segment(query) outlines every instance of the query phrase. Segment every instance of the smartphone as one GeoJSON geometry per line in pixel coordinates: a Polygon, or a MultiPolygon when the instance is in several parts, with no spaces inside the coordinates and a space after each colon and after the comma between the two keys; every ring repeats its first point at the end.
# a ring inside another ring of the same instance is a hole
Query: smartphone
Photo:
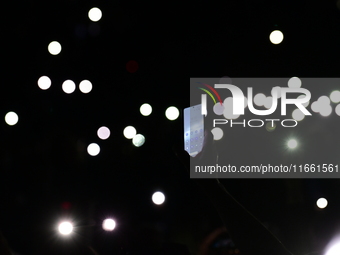
{"type": "Polygon", "coordinates": [[[187,151],[190,156],[194,157],[201,151],[203,147],[204,135],[204,117],[201,112],[201,104],[193,106],[184,109],[184,147],[185,151],[187,151]]]}

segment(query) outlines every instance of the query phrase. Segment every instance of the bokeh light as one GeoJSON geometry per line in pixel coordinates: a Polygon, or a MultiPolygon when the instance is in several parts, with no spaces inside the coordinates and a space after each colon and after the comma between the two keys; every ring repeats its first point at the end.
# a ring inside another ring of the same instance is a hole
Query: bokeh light
{"type": "Polygon", "coordinates": [[[99,21],[102,17],[102,12],[99,8],[95,7],[91,9],[90,9],[88,13],[88,16],[91,21],[95,22],[99,21]]]}
{"type": "Polygon", "coordinates": [[[5,116],[5,121],[8,125],[12,126],[16,124],[17,124],[18,120],[19,119],[17,114],[16,113],[11,111],[12,112],[8,112],[5,116]]]}
{"type": "Polygon", "coordinates": [[[176,120],[179,116],[179,111],[176,107],[172,106],[168,108],[167,109],[165,113],[166,117],[170,120],[176,120]]]}
{"type": "Polygon", "coordinates": [[[108,128],[104,126],[102,127],[101,127],[97,130],[97,134],[100,139],[104,140],[108,139],[110,135],[110,131],[109,128],[108,128]]]}
{"type": "Polygon", "coordinates": [[[60,43],[56,41],[52,41],[48,46],[48,50],[50,54],[54,55],[58,55],[61,51],[62,47],[61,49],[61,45],[60,43]]]}
{"type": "Polygon", "coordinates": [[[133,145],[137,147],[138,147],[142,146],[145,142],[145,137],[143,135],[139,134],[138,134],[134,136],[132,140],[133,145]]]}
{"type": "Polygon", "coordinates": [[[254,98],[254,103],[258,106],[264,106],[264,105],[266,101],[266,97],[263,93],[259,93],[255,95],[254,98]]]}
{"type": "Polygon", "coordinates": [[[89,93],[92,89],[92,84],[91,82],[87,80],[84,80],[80,82],[79,87],[79,88],[81,92],[87,94],[85,93],[89,93]]]}
{"type": "Polygon", "coordinates": [[[320,115],[324,116],[325,117],[329,116],[332,112],[332,107],[329,105],[322,105],[322,108],[320,110],[320,115]]]}
{"type": "MultiPolygon", "coordinates": [[[[301,104],[305,107],[308,107],[309,103],[311,102],[309,101],[306,102],[301,104]]],[[[301,99],[307,97],[304,95],[300,95],[296,98],[301,99]]]]}
{"type": "Polygon", "coordinates": [[[220,140],[223,136],[223,130],[221,128],[217,127],[216,127],[211,130],[211,131],[213,135],[215,141],[216,140],[220,140]]]}
{"type": "Polygon", "coordinates": [[[298,144],[296,140],[294,139],[290,139],[292,140],[289,140],[287,144],[288,148],[293,149],[295,149],[296,148],[298,144]]]}
{"type": "Polygon", "coordinates": [[[305,116],[301,110],[299,109],[295,109],[292,114],[293,119],[298,120],[296,121],[300,121],[304,119],[305,117],[305,116]]]}
{"type": "Polygon", "coordinates": [[[339,103],[340,101],[340,91],[336,90],[337,91],[333,91],[330,95],[330,100],[334,103],[339,103]]]}
{"type": "Polygon", "coordinates": [[[276,44],[280,44],[282,42],[284,37],[282,32],[278,30],[273,30],[275,31],[272,31],[269,37],[269,38],[271,42],[271,43],[276,44]]]}
{"type": "Polygon", "coordinates": [[[58,227],[59,233],[63,235],[68,235],[72,233],[73,231],[73,226],[71,222],[65,221],[66,222],[61,222],[58,227]]]}
{"type": "Polygon", "coordinates": [[[336,114],[339,116],[340,116],[340,104],[338,104],[335,109],[336,114]]]}
{"type": "Polygon", "coordinates": [[[274,122],[272,123],[273,122],[268,122],[265,127],[267,128],[265,129],[269,132],[273,132],[276,128],[276,124],[274,122]]]}
{"type": "Polygon", "coordinates": [[[62,89],[65,93],[70,94],[74,92],[76,88],[76,87],[75,83],[71,80],[67,80],[65,81],[64,81],[62,85],[62,89]]]}
{"type": "Polygon", "coordinates": [[[321,209],[323,209],[327,207],[328,203],[328,201],[324,198],[319,198],[316,203],[317,207],[321,209]]]}
{"type": "Polygon", "coordinates": [[[146,103],[144,104],[140,107],[140,113],[144,116],[148,116],[152,113],[152,109],[151,105],[150,105],[146,103]]]}
{"type": "Polygon", "coordinates": [[[43,90],[48,90],[46,89],[50,88],[51,84],[51,81],[49,77],[45,76],[41,76],[38,80],[37,85],[38,83],[39,88],[43,90]]]}
{"type": "Polygon", "coordinates": [[[113,219],[109,218],[110,219],[105,219],[102,224],[102,228],[106,231],[112,231],[114,230],[116,226],[116,222],[113,219]]]}
{"type": "Polygon", "coordinates": [[[89,155],[93,156],[97,156],[99,154],[100,150],[100,149],[99,145],[95,143],[91,143],[87,148],[87,151],[89,155]]]}
{"type": "Polygon", "coordinates": [[[267,96],[264,103],[264,107],[268,109],[270,109],[273,103],[273,99],[272,96],[268,96],[268,98],[267,96]]]}
{"type": "Polygon", "coordinates": [[[293,88],[300,88],[302,83],[300,79],[297,77],[293,77],[289,79],[288,83],[288,87],[293,88]]]}
{"type": "Polygon", "coordinates": [[[228,97],[224,100],[223,104],[224,108],[223,115],[226,119],[236,119],[241,115],[235,114],[234,116],[233,111],[233,99],[232,97],[228,97]]]}
{"type": "Polygon", "coordinates": [[[330,104],[331,101],[329,97],[325,96],[320,96],[318,100],[318,103],[319,101],[321,105],[326,105],[330,104]]]}
{"type": "Polygon", "coordinates": [[[158,191],[159,192],[155,192],[152,196],[152,200],[154,204],[159,205],[163,204],[165,201],[165,196],[162,192],[158,191]]]}
{"type": "Polygon", "coordinates": [[[125,137],[125,138],[130,139],[132,139],[137,133],[136,129],[132,126],[127,126],[123,131],[123,133],[125,137]]]}

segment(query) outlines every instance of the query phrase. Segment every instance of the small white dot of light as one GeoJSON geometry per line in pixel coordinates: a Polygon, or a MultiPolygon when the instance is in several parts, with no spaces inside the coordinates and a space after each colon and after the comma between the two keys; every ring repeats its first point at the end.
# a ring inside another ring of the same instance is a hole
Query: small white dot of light
{"type": "Polygon", "coordinates": [[[39,78],[37,83],[38,83],[39,88],[43,90],[45,90],[49,88],[50,88],[51,84],[51,82],[50,78],[46,76],[43,76],[39,78]]]}
{"type": "Polygon", "coordinates": [[[68,222],[62,222],[61,224],[60,222],[58,229],[60,234],[64,235],[68,235],[72,233],[73,229],[73,227],[72,223],[68,222]]]}
{"type": "Polygon", "coordinates": [[[159,192],[155,192],[152,196],[152,200],[154,204],[159,205],[163,204],[165,200],[165,195],[161,192],[157,191],[159,192]]]}
{"type": "Polygon", "coordinates": [[[332,112],[332,107],[329,105],[322,105],[320,111],[320,115],[321,115],[325,117],[329,116],[332,112]]]}
{"type": "Polygon", "coordinates": [[[269,37],[271,42],[274,44],[280,44],[283,40],[284,37],[282,32],[278,30],[275,30],[271,32],[270,37],[269,37]]]}
{"type": "Polygon", "coordinates": [[[177,119],[179,115],[179,111],[176,107],[172,106],[168,108],[167,109],[165,113],[166,117],[170,120],[175,120],[177,119]]]}
{"type": "Polygon", "coordinates": [[[128,126],[124,129],[123,133],[125,138],[130,139],[132,139],[137,133],[136,129],[132,126],[128,126]]]}
{"type": "Polygon", "coordinates": [[[294,139],[290,139],[292,140],[289,140],[287,144],[290,149],[293,149],[297,147],[297,141],[294,139]]]}
{"type": "MultiPolygon", "coordinates": [[[[310,102],[311,101],[306,101],[308,102],[301,104],[305,107],[309,107],[308,106],[310,102]]],[[[299,99],[305,98],[305,95],[302,95],[298,96],[298,100],[299,99]]]]}
{"type": "Polygon", "coordinates": [[[327,207],[328,203],[328,201],[324,198],[319,198],[316,203],[318,207],[318,208],[323,209],[326,207],[327,207]]]}
{"type": "Polygon", "coordinates": [[[146,103],[142,105],[141,105],[140,109],[140,113],[144,116],[148,116],[152,113],[152,109],[151,105],[150,105],[146,103]]]}
{"type": "Polygon", "coordinates": [[[132,140],[133,145],[137,147],[138,147],[142,146],[145,142],[145,137],[143,135],[139,134],[138,134],[134,136],[132,140]]]}
{"type": "Polygon", "coordinates": [[[51,42],[48,46],[48,50],[50,54],[54,55],[58,55],[61,51],[61,44],[59,42],[55,41],[51,42]]]}
{"type": "Polygon", "coordinates": [[[300,121],[304,119],[305,117],[305,116],[301,110],[299,109],[295,109],[292,114],[293,119],[298,120],[296,121],[300,121]]]}
{"type": "Polygon", "coordinates": [[[109,128],[108,128],[104,126],[102,127],[100,127],[97,132],[98,137],[103,140],[108,139],[110,135],[110,131],[109,128]]]}
{"type": "Polygon", "coordinates": [[[262,106],[264,105],[266,100],[266,96],[264,94],[260,93],[259,93],[255,95],[254,99],[254,103],[258,106],[262,106]]]}
{"type": "Polygon", "coordinates": [[[216,127],[211,130],[211,131],[213,135],[215,141],[216,140],[220,140],[223,136],[223,130],[221,128],[217,127],[216,127]]]}
{"type": "Polygon", "coordinates": [[[83,93],[89,93],[92,89],[92,84],[91,82],[87,80],[84,80],[80,82],[79,87],[80,91],[83,93]]]}
{"type": "Polygon", "coordinates": [[[330,102],[331,102],[329,97],[325,96],[320,96],[318,100],[319,103],[323,105],[326,104],[330,104],[330,102]]]}
{"type": "Polygon", "coordinates": [[[116,222],[112,219],[105,219],[103,222],[102,226],[105,231],[112,231],[114,230],[116,226],[116,222]]]}
{"type": "Polygon", "coordinates": [[[18,120],[19,119],[17,114],[14,112],[8,112],[5,116],[5,121],[8,125],[12,126],[16,124],[17,124],[18,120]]]}
{"type": "Polygon", "coordinates": [[[318,101],[316,101],[312,103],[311,106],[312,111],[315,111],[313,112],[318,113],[320,110],[320,105],[318,101]]]}
{"type": "Polygon", "coordinates": [[[76,87],[75,83],[71,80],[67,80],[63,82],[62,87],[63,91],[68,94],[70,94],[74,92],[76,87]]]}
{"type": "Polygon", "coordinates": [[[100,149],[99,145],[95,143],[91,143],[88,147],[87,150],[89,155],[93,156],[97,156],[99,154],[100,150],[100,149]]]}
{"type": "Polygon", "coordinates": [[[340,116],[340,104],[338,104],[335,109],[336,114],[339,116],[340,116]]]}
{"type": "Polygon", "coordinates": [[[333,103],[339,103],[340,101],[340,91],[334,91],[330,94],[330,98],[333,103]]]}
{"type": "Polygon", "coordinates": [[[293,88],[300,88],[302,83],[300,79],[297,77],[293,77],[289,79],[288,83],[288,87],[293,88]]]}
{"type": "Polygon", "coordinates": [[[96,7],[93,8],[89,10],[91,11],[88,12],[88,16],[91,21],[96,22],[100,20],[102,16],[102,13],[100,9],[96,7]]]}

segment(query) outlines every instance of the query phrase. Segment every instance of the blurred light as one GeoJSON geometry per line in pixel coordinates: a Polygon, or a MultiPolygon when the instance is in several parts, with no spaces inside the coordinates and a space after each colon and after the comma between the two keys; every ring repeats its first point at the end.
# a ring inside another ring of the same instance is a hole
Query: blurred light
{"type": "Polygon", "coordinates": [[[133,60],[129,61],[128,61],[126,65],[126,67],[127,71],[131,73],[135,73],[139,68],[139,66],[137,62],[133,60]]]}
{"type": "Polygon", "coordinates": [[[142,146],[145,142],[145,137],[143,135],[139,134],[138,134],[134,136],[132,140],[133,145],[137,147],[138,147],[142,146]]]}
{"type": "Polygon", "coordinates": [[[100,20],[102,16],[102,13],[100,9],[96,7],[93,8],[89,10],[91,11],[88,12],[88,16],[91,21],[96,22],[100,20]]]}
{"type": "Polygon", "coordinates": [[[152,196],[152,200],[154,204],[159,205],[163,204],[165,200],[165,195],[161,192],[157,191],[159,192],[155,192],[152,196]]]}
{"type": "Polygon", "coordinates": [[[273,93],[276,89],[277,93],[277,98],[281,98],[281,87],[277,86],[276,86],[272,88],[271,93],[273,96],[273,93]]]}
{"type": "Polygon", "coordinates": [[[271,132],[275,130],[276,129],[276,125],[273,121],[273,124],[272,122],[268,122],[266,125],[266,130],[269,132],[271,132]]]}
{"type": "Polygon", "coordinates": [[[268,109],[270,109],[272,105],[273,99],[271,96],[267,96],[269,97],[266,97],[264,104],[264,107],[268,109]]]}
{"type": "Polygon", "coordinates": [[[264,94],[260,93],[259,93],[255,95],[254,99],[254,103],[258,106],[262,106],[264,105],[266,100],[266,96],[264,94]]]}
{"type": "Polygon", "coordinates": [[[5,116],[5,122],[9,125],[11,126],[17,124],[18,120],[18,115],[14,112],[8,112],[5,116]]]}
{"type": "MultiPolygon", "coordinates": [[[[307,103],[303,103],[301,104],[305,107],[309,107],[308,106],[310,102],[310,101],[305,102],[307,103]]],[[[300,99],[305,98],[305,95],[301,95],[296,98],[300,99]]]]}
{"type": "Polygon", "coordinates": [[[336,237],[336,238],[332,240],[330,244],[327,245],[326,251],[325,255],[339,255],[340,253],[340,237],[336,237]]]}
{"type": "Polygon", "coordinates": [[[297,77],[293,77],[289,79],[288,83],[288,87],[293,88],[300,88],[302,83],[300,79],[297,77]]]}
{"type": "Polygon", "coordinates": [[[340,101],[340,91],[333,91],[330,95],[330,100],[334,103],[339,103],[340,101]]]}
{"type": "Polygon", "coordinates": [[[321,102],[319,103],[323,105],[330,104],[330,98],[326,96],[320,96],[318,100],[318,102],[321,102]]]}
{"type": "Polygon", "coordinates": [[[295,109],[292,114],[293,119],[298,120],[296,121],[300,121],[304,119],[305,117],[305,116],[301,110],[299,109],[295,109]]]}
{"type": "Polygon", "coordinates": [[[340,116],[340,104],[338,104],[335,109],[336,114],[339,116],[340,116]]]}
{"type": "Polygon", "coordinates": [[[55,41],[51,42],[48,46],[48,50],[50,54],[54,55],[58,55],[61,51],[61,44],[59,42],[55,41]]]}
{"type": "Polygon", "coordinates": [[[222,115],[224,111],[224,105],[219,102],[218,102],[214,105],[213,110],[216,115],[222,115]]]}
{"type": "Polygon", "coordinates": [[[311,107],[312,111],[314,111],[316,113],[320,112],[320,105],[318,101],[316,101],[312,103],[311,107]]]}
{"type": "Polygon", "coordinates": [[[137,133],[136,129],[132,126],[127,126],[124,130],[123,132],[124,136],[128,139],[132,139],[137,133]]]}
{"type": "Polygon", "coordinates": [[[108,128],[104,126],[102,127],[100,127],[97,132],[98,137],[103,140],[107,139],[107,137],[108,139],[110,135],[110,131],[109,128],[108,128]]]}
{"type": "Polygon", "coordinates": [[[317,204],[318,208],[323,209],[326,207],[327,207],[328,203],[328,201],[324,198],[319,198],[316,203],[316,206],[317,204]]]}
{"type": "Polygon", "coordinates": [[[292,140],[289,140],[287,144],[290,149],[293,149],[297,147],[297,141],[294,139],[290,139],[292,140]]]}
{"type": "Polygon", "coordinates": [[[150,105],[146,103],[144,104],[140,107],[140,111],[143,116],[148,116],[152,113],[152,109],[151,105],[150,105]]]}
{"type": "Polygon", "coordinates": [[[67,80],[63,82],[62,87],[63,91],[68,94],[70,94],[74,92],[76,88],[76,87],[75,83],[71,80],[67,80]]]}
{"type": "Polygon", "coordinates": [[[220,140],[223,136],[223,130],[221,128],[217,127],[216,127],[211,130],[211,131],[213,135],[215,141],[216,140],[220,140]]]}
{"type": "Polygon", "coordinates": [[[283,33],[281,31],[277,30],[273,31],[272,31],[269,38],[270,38],[270,41],[274,44],[280,44],[283,40],[283,33]]]}
{"type": "Polygon", "coordinates": [[[102,226],[105,231],[112,231],[114,230],[116,226],[116,222],[112,219],[105,219],[103,222],[102,226]]]}
{"type": "Polygon", "coordinates": [[[92,84],[91,82],[87,80],[84,80],[80,82],[79,87],[80,91],[83,93],[89,93],[92,89],[92,84]]]}
{"type": "Polygon", "coordinates": [[[72,233],[73,229],[73,225],[69,222],[65,221],[67,222],[64,222],[60,223],[58,229],[60,233],[60,234],[64,235],[68,235],[72,233]]]}
{"type": "Polygon", "coordinates": [[[175,120],[177,119],[179,115],[179,111],[176,107],[172,106],[168,108],[167,109],[165,113],[166,117],[170,120],[175,120]]]}
{"type": "Polygon", "coordinates": [[[50,78],[46,76],[43,76],[39,78],[37,83],[38,83],[39,88],[43,90],[45,90],[49,88],[50,88],[51,84],[51,82],[50,78]]]}
{"type": "Polygon", "coordinates": [[[329,105],[322,105],[322,106],[320,110],[320,115],[324,116],[325,117],[326,117],[330,115],[332,111],[332,107],[329,105]]]}
{"type": "Polygon", "coordinates": [[[100,150],[100,149],[99,145],[95,143],[91,143],[87,148],[87,150],[89,154],[89,155],[93,156],[97,156],[99,154],[100,150]]]}

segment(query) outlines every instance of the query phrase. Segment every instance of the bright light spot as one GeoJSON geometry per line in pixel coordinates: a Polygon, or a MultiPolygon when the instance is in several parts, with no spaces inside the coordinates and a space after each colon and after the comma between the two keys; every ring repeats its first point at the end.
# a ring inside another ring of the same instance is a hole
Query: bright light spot
{"type": "Polygon", "coordinates": [[[324,198],[319,198],[316,203],[318,207],[318,208],[323,209],[326,207],[327,207],[328,203],[328,201],[324,198]]]}
{"type": "Polygon", "coordinates": [[[269,36],[271,42],[274,44],[280,44],[283,40],[283,33],[281,31],[277,30],[276,30],[272,32],[271,31],[270,38],[269,36]]]}
{"type": "Polygon", "coordinates": [[[276,125],[273,121],[273,124],[272,122],[268,122],[266,125],[266,130],[269,132],[271,132],[275,130],[276,129],[276,125]]]}
{"type": "Polygon", "coordinates": [[[151,105],[150,105],[146,103],[144,104],[140,107],[140,111],[143,116],[148,116],[152,113],[152,109],[151,105]]]}
{"type": "Polygon", "coordinates": [[[61,224],[60,222],[58,229],[60,233],[60,234],[64,235],[68,235],[72,233],[73,229],[73,225],[69,222],[62,222],[61,224]]]}
{"type": "Polygon", "coordinates": [[[338,237],[333,240],[332,241],[328,246],[327,244],[327,250],[326,248],[327,252],[324,254],[327,255],[336,255],[340,254],[340,238],[338,237]]]}
{"type": "Polygon", "coordinates": [[[267,96],[264,103],[264,107],[268,109],[270,109],[272,105],[273,99],[270,95],[268,98],[267,96]]]}
{"type": "Polygon", "coordinates": [[[18,120],[18,115],[14,112],[8,112],[5,116],[5,122],[9,125],[11,126],[17,124],[18,120]]]}
{"type": "Polygon", "coordinates": [[[107,137],[108,139],[110,135],[110,131],[109,128],[108,128],[104,126],[102,127],[100,127],[97,132],[98,137],[103,140],[107,139],[107,137]]]}
{"type": "Polygon", "coordinates": [[[305,116],[301,110],[299,109],[295,109],[292,114],[293,119],[298,120],[296,121],[300,121],[304,119],[305,117],[305,116]]]}
{"type": "Polygon", "coordinates": [[[68,94],[70,94],[74,92],[76,88],[76,87],[75,83],[71,80],[67,80],[63,82],[62,87],[63,91],[68,94]]]}
{"type": "Polygon", "coordinates": [[[300,88],[302,83],[300,79],[297,77],[293,77],[289,79],[288,83],[288,87],[293,88],[300,88]]]}
{"type": "Polygon", "coordinates": [[[105,219],[103,222],[102,226],[105,231],[112,231],[114,230],[116,226],[116,222],[112,219],[105,219]]]}
{"type": "Polygon", "coordinates": [[[339,116],[340,116],[340,104],[338,104],[335,109],[336,114],[339,116]]]}
{"type": "Polygon", "coordinates": [[[320,112],[320,105],[318,101],[316,101],[312,103],[311,107],[312,111],[314,111],[316,113],[320,112]]]}
{"type": "Polygon", "coordinates": [[[290,139],[292,140],[289,140],[287,144],[290,149],[293,149],[297,147],[297,141],[294,139],[290,139]]]}
{"type": "Polygon", "coordinates": [[[165,113],[166,117],[170,120],[175,120],[177,119],[179,115],[179,111],[176,107],[172,106],[168,108],[167,109],[165,113]]]}
{"type": "Polygon", "coordinates": [[[43,90],[45,90],[49,88],[50,88],[51,84],[51,82],[50,78],[46,76],[43,76],[39,78],[37,83],[38,83],[39,88],[43,90]]]}
{"type": "Polygon", "coordinates": [[[100,150],[100,149],[99,145],[95,143],[91,143],[87,148],[87,150],[89,154],[89,155],[93,156],[97,156],[99,154],[100,150]]]}
{"type": "Polygon", "coordinates": [[[330,104],[330,100],[329,97],[325,96],[321,96],[320,98],[319,96],[318,102],[321,102],[319,103],[323,105],[330,104]]]}
{"type": "Polygon", "coordinates": [[[132,139],[137,133],[136,129],[132,126],[128,126],[124,129],[123,133],[125,137],[126,138],[128,139],[132,139]]]}
{"type": "Polygon", "coordinates": [[[91,82],[87,80],[84,80],[80,82],[79,87],[80,91],[83,93],[89,93],[92,89],[92,84],[91,82]]]}
{"type": "Polygon", "coordinates": [[[214,137],[214,140],[220,140],[223,136],[223,130],[221,128],[217,127],[216,127],[211,130],[211,131],[214,137]]]}
{"type": "Polygon", "coordinates": [[[48,50],[50,54],[54,55],[58,55],[61,51],[61,44],[59,42],[55,41],[51,42],[48,46],[48,50]]]}
{"type": "Polygon", "coordinates": [[[330,100],[334,103],[339,103],[340,101],[340,91],[333,91],[330,96],[330,100]]]}
{"type": "MultiPolygon", "coordinates": [[[[310,101],[305,102],[307,103],[303,103],[301,104],[305,107],[309,107],[308,106],[310,102],[310,101]]],[[[298,100],[299,99],[305,98],[305,95],[302,95],[298,96],[298,100]]]]}
{"type": "Polygon", "coordinates": [[[263,106],[265,104],[266,100],[266,96],[264,94],[260,93],[259,93],[255,95],[254,99],[254,103],[258,106],[263,106]]]}
{"type": "Polygon", "coordinates": [[[145,142],[145,137],[143,135],[139,134],[138,134],[134,136],[132,140],[133,145],[137,147],[138,147],[142,146],[145,142]]]}
{"type": "Polygon", "coordinates": [[[324,116],[325,117],[329,116],[332,112],[332,107],[329,105],[323,105],[320,110],[320,115],[324,116]]]}
{"type": "Polygon", "coordinates": [[[102,16],[102,13],[100,9],[96,7],[93,8],[89,10],[91,11],[88,12],[88,16],[91,21],[96,22],[100,20],[102,16]]]}
{"type": "Polygon", "coordinates": [[[152,200],[154,204],[160,205],[164,203],[165,199],[165,195],[161,192],[155,192],[152,196],[152,200]]]}
{"type": "Polygon", "coordinates": [[[214,105],[213,110],[216,115],[222,115],[224,111],[224,107],[222,103],[222,106],[220,102],[218,102],[214,105]]]}

